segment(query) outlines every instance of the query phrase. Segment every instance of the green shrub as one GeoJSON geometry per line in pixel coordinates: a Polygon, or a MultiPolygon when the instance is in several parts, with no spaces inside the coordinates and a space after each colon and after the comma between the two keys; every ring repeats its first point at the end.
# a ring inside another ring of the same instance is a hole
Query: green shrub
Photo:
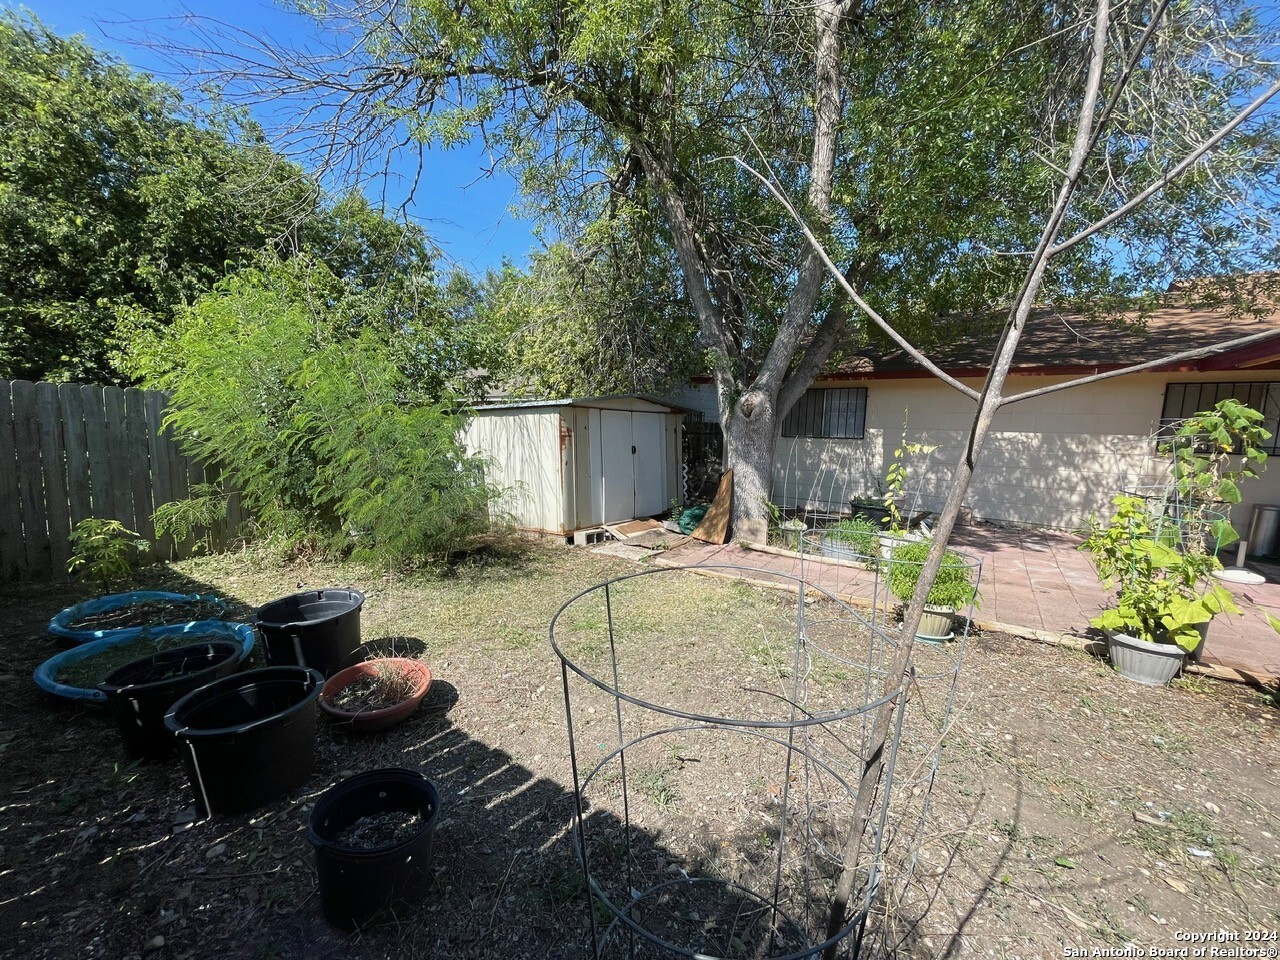
{"type": "MultiPolygon", "coordinates": [[[[964,557],[952,550],[944,553],[940,569],[926,600],[928,605],[956,609],[960,609],[979,599],[974,579],[974,569],[964,557]]],[[[909,601],[914,594],[923,565],[927,559],[931,544],[927,541],[916,541],[896,547],[892,552],[888,575],[888,587],[895,597],[904,603],[909,601]]]]}
{"type": "Polygon", "coordinates": [[[845,545],[859,556],[873,560],[879,555],[879,544],[878,535],[881,529],[880,525],[863,516],[857,516],[851,519],[843,519],[826,530],[824,541],[845,545]]]}
{"type": "Polygon", "coordinates": [[[69,573],[80,573],[94,581],[107,593],[113,579],[123,579],[133,570],[140,554],[150,548],[150,544],[136,532],[125,527],[120,521],[95,518],[86,518],[75,525],[69,536],[72,554],[67,567],[69,573]]]}
{"type": "Polygon", "coordinates": [[[401,387],[399,374],[387,355],[377,348],[378,335],[367,331],[357,338],[357,348],[332,346],[309,358],[302,373],[308,401],[296,422],[302,434],[310,437],[318,463],[314,485],[316,501],[334,500],[334,508],[346,526],[356,556],[403,562],[442,558],[477,543],[491,528],[491,491],[484,479],[482,459],[468,456],[458,438],[464,419],[439,404],[400,404],[391,400],[401,387]]]}
{"type": "Polygon", "coordinates": [[[489,527],[489,494],[479,462],[465,456],[457,437],[463,422],[451,397],[424,398],[403,371],[382,327],[359,322],[378,309],[367,294],[354,293],[324,266],[299,257],[239,272],[180,316],[171,327],[137,346],[133,367],[152,385],[171,392],[168,422],[191,455],[220,466],[226,487],[237,490],[264,532],[327,551],[414,565],[468,549],[489,527]]]}

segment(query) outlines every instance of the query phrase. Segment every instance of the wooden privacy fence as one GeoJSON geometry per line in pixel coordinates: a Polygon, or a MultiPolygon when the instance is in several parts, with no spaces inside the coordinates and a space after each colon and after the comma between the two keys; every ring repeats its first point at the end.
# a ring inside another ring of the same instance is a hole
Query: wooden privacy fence
{"type": "MultiPolygon", "coordinates": [[[[167,396],[160,392],[95,385],[37,383],[0,380],[0,582],[64,575],[70,554],[69,533],[74,524],[88,517],[118,520],[154,544],[152,555],[167,559],[187,557],[197,549],[198,539],[176,543],[169,537],[157,539],[151,517],[156,506],[187,497],[192,486],[214,479],[216,474],[194,459],[185,456],[162,423],[167,396]]],[[[244,519],[235,496],[226,522],[211,533],[215,544],[222,544],[244,519]]]]}

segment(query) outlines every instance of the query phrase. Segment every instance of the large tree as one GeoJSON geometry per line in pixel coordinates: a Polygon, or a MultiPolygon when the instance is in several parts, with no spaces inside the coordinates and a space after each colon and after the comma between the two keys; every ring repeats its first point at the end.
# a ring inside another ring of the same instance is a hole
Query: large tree
{"type": "MultiPolygon", "coordinates": [[[[849,283],[911,336],[940,313],[984,309],[1014,300],[1067,154],[1071,113],[1082,96],[1090,17],[1074,5],[833,0],[804,4],[686,0],[656,5],[628,0],[592,4],[411,1],[323,7],[333,54],[297,53],[241,35],[207,35],[232,84],[259,98],[267,88],[311,99],[304,123],[327,125],[326,144],[392,149],[406,143],[446,145],[476,133],[522,180],[528,197],[569,236],[608,228],[621,210],[645,210],[655,242],[680,278],[714,374],[730,464],[735,470],[735,520],[746,534],[763,519],[780,420],[837,350],[858,342],[870,325],[848,297],[835,296],[818,256],[759,182],[731,159],[752,162],[798,207],[849,283]]],[[[1272,130],[1263,126],[1148,207],[1063,252],[1041,278],[1041,298],[1112,307],[1173,273],[1210,273],[1270,262],[1271,211],[1256,188],[1273,184],[1272,130]]],[[[1072,215],[1089,218],[1166,168],[1181,146],[1208,131],[1266,72],[1268,37],[1245,7],[1187,3],[1170,13],[1111,117],[1105,161],[1088,170],[1072,215]]],[[[1149,4],[1132,4],[1111,22],[1112,71],[1151,19],[1149,4]]]]}
{"type": "Polygon", "coordinates": [[[434,382],[456,378],[458,362],[425,362],[448,351],[428,343],[440,335],[434,249],[420,226],[383,215],[358,191],[329,199],[303,170],[267,145],[261,129],[241,112],[213,102],[200,109],[186,102],[177,91],[91,48],[83,39],[60,37],[31,16],[0,12],[0,359],[0,378],[122,380],[120,360],[137,331],[164,325],[230,273],[255,263],[263,250],[287,257],[303,251],[321,260],[350,286],[380,293],[376,303],[397,313],[379,319],[400,335],[419,327],[421,344],[404,352],[405,369],[434,382]]]}
{"type": "Polygon", "coordinates": [[[520,270],[506,264],[466,292],[492,329],[503,331],[506,339],[499,367],[505,388],[515,395],[562,397],[622,393],[670,394],[703,370],[703,355],[698,346],[698,326],[662,246],[649,240],[653,226],[646,216],[624,228],[615,220],[598,242],[557,243],[532,255],[528,269],[520,270]]]}
{"type": "Polygon", "coordinates": [[[316,205],[317,192],[295,166],[267,147],[258,128],[230,111],[198,113],[185,105],[175,90],[92,49],[80,38],[61,38],[30,16],[4,11],[0,23],[0,378],[116,380],[108,358],[118,317],[139,312],[165,320],[225,275],[228,262],[288,237],[291,227],[316,205]]]}

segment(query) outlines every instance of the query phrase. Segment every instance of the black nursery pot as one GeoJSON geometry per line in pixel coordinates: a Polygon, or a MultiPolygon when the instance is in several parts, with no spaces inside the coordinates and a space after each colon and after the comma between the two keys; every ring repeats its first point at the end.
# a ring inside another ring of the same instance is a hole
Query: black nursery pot
{"type": "Polygon", "coordinates": [[[862,516],[875,523],[884,523],[891,519],[890,511],[882,505],[862,503],[856,500],[851,500],[851,508],[853,516],[862,516]]]}
{"type": "Polygon", "coordinates": [[[172,706],[165,717],[165,724],[177,737],[195,796],[197,810],[203,815],[233,815],[248,812],[307,783],[314,766],[317,702],[324,680],[317,671],[299,667],[266,667],[223,678],[191,692],[172,706]]]}
{"type": "Polygon", "coordinates": [[[257,611],[258,626],[263,637],[268,662],[274,665],[297,665],[320,671],[326,678],[351,662],[349,658],[361,644],[360,616],[365,597],[360,591],[350,588],[324,588],[300,593],[269,602],[257,611]]]}
{"type": "Polygon", "coordinates": [[[320,796],[310,815],[308,837],[315,849],[322,912],[329,923],[348,930],[404,911],[421,902],[431,875],[430,864],[435,826],[438,818],[439,798],[435,785],[421,774],[400,767],[364,772],[341,781],[320,796]],[[393,845],[366,849],[338,845],[335,837],[360,818],[392,811],[416,813],[421,817],[415,834],[393,845]]]}
{"type": "Polygon", "coordinates": [[[176,745],[172,731],[165,725],[165,715],[173,704],[192,690],[235,672],[240,665],[241,644],[229,641],[209,641],[176,648],[124,665],[110,674],[97,688],[105,693],[120,730],[128,755],[133,759],[156,760],[171,756],[176,745]]]}

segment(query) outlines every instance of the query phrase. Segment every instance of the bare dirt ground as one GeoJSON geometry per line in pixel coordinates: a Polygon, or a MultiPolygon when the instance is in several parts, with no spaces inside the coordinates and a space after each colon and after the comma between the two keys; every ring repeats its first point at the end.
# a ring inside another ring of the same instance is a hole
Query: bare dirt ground
{"type": "MultiPolygon", "coordinates": [[[[574,804],[559,663],[547,643],[547,624],[564,600],[599,581],[639,569],[626,561],[567,549],[536,549],[517,562],[467,566],[441,577],[406,578],[348,565],[291,563],[257,549],[149,570],[139,584],[221,594],[249,609],[305,586],[350,585],[365,590],[364,638],[416,637],[438,680],[414,718],[388,733],[354,737],[321,721],[314,774],[307,787],[249,816],[192,823],[192,799],[181,764],[128,764],[106,712],[48,697],[31,683],[31,670],[56,649],[44,630],[50,615],[90,593],[76,585],[27,585],[0,590],[0,691],[6,702],[0,730],[0,958],[60,958],[586,957],[591,939],[570,839],[574,804]],[[331,930],[320,915],[306,813],[322,791],[345,775],[382,766],[419,768],[441,788],[432,882],[420,911],[351,936],[331,930]]],[[[1094,658],[998,634],[969,640],[918,867],[905,890],[892,873],[886,885],[894,920],[875,919],[903,956],[1062,957],[1065,945],[1177,947],[1188,934],[1280,930],[1280,714],[1273,695],[1206,681],[1153,691],[1131,684],[1094,658]]],[[[797,681],[790,643],[794,598],[678,572],[628,582],[605,608],[595,594],[576,607],[561,635],[579,664],[599,676],[612,670],[605,625],[614,614],[622,682],[639,696],[671,707],[760,719],[778,716],[797,681]]],[[[776,860],[781,795],[818,797],[803,810],[810,843],[829,851],[839,840],[841,801],[835,779],[780,765],[777,744],[697,730],[663,733],[671,719],[628,710],[625,736],[654,735],[628,754],[629,802],[637,863],[656,877],[698,871],[751,886],[776,860]]],[[[607,891],[627,893],[617,843],[622,781],[609,757],[618,735],[612,701],[587,683],[574,682],[575,740],[583,770],[602,764],[587,791],[595,862],[607,891]]],[[[914,699],[900,779],[910,784],[945,701],[945,682],[924,680],[914,699]]],[[[818,662],[800,668],[809,707],[827,710],[861,684],[859,669],[818,662]]],[[[685,936],[702,936],[709,953],[734,954],[745,931],[685,906],[666,905],[685,936]]],[[[788,861],[782,886],[799,925],[813,923],[830,870],[799,874],[788,861]]],[[[924,651],[922,669],[953,653],[924,651]]]]}

